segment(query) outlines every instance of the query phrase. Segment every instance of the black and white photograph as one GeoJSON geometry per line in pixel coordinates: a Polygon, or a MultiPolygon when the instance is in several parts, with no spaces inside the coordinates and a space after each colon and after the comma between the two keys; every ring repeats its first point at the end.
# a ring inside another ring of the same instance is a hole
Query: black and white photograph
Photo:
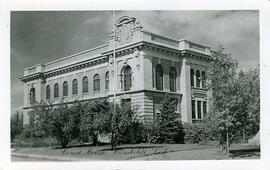
{"type": "Polygon", "coordinates": [[[176,170],[180,169],[191,170],[268,170],[270,158],[270,104],[270,78],[270,47],[270,0],[228,0],[224,1],[206,0],[146,0],[45,0],[0,0],[0,95],[0,170],[45,170],[49,169],[104,170],[176,170]]]}
{"type": "Polygon", "coordinates": [[[10,152],[11,162],[47,162],[108,161],[135,161],[202,160],[261,160],[260,131],[260,68],[260,10],[225,9],[223,10],[56,10],[10,10],[10,152]]]}

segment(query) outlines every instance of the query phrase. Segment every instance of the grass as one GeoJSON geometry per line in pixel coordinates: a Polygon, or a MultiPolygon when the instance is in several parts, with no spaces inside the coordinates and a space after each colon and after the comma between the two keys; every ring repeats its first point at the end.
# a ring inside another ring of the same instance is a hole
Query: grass
{"type": "Polygon", "coordinates": [[[132,145],[124,145],[118,146],[116,150],[111,150],[110,145],[98,146],[99,147],[89,145],[77,146],[79,145],[71,146],[68,148],[64,149],[57,147],[48,148],[50,147],[25,148],[18,148],[13,151],[13,153],[27,154],[36,155],[46,155],[50,157],[74,158],[74,160],[129,160],[177,160],[212,159],[225,159],[225,154],[219,152],[217,148],[195,144],[136,144],[132,145]]]}
{"type": "MultiPolygon", "coordinates": [[[[194,144],[134,144],[132,145],[124,145],[118,146],[116,150],[111,150],[110,145],[97,146],[87,145],[74,145],[69,147],[65,149],[57,147],[53,147],[21,148],[16,148],[13,153],[36,155],[45,155],[52,160],[53,157],[57,158],[56,157],[64,159],[65,158],[71,159],[75,161],[104,160],[208,160],[231,159],[245,159],[247,158],[258,159],[261,153],[252,151],[241,154],[231,154],[233,157],[227,158],[225,153],[220,152],[219,148],[211,146],[202,145],[194,144]]],[[[15,159],[11,159],[15,161],[19,161],[21,160],[15,159]]]]}

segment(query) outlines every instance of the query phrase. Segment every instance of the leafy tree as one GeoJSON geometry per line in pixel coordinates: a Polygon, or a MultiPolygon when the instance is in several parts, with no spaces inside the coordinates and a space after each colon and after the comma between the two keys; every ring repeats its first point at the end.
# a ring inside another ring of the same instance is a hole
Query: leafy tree
{"type": "Polygon", "coordinates": [[[69,107],[65,104],[61,104],[57,106],[52,106],[44,104],[39,104],[34,107],[35,122],[33,123],[38,124],[43,128],[44,132],[49,134],[56,138],[56,140],[60,143],[61,147],[65,148],[70,141],[74,139],[78,138],[79,132],[79,126],[80,116],[82,108],[80,103],[79,102],[75,102],[72,106],[69,107]]]}
{"type": "Polygon", "coordinates": [[[253,128],[253,130],[257,131],[259,127],[259,112],[260,108],[259,89],[259,70],[257,69],[251,70],[245,73],[241,70],[237,75],[237,61],[230,56],[232,55],[225,54],[223,48],[219,46],[219,49],[214,53],[208,74],[208,86],[212,93],[211,101],[212,103],[212,107],[206,119],[208,120],[209,127],[211,130],[212,137],[218,136],[220,144],[224,149],[225,147],[228,152],[228,148],[233,141],[241,135],[242,131],[244,135],[247,131],[251,132],[253,128]]]}
{"type": "Polygon", "coordinates": [[[236,82],[239,87],[239,89],[237,95],[238,99],[236,104],[239,112],[238,114],[238,118],[240,121],[240,127],[242,130],[243,139],[245,142],[246,138],[246,134],[248,134],[248,136],[252,136],[256,134],[257,133],[259,129],[260,113],[260,89],[259,70],[260,69],[256,68],[254,69],[250,69],[250,70],[246,72],[240,71],[236,82]]]}
{"type": "Polygon", "coordinates": [[[21,113],[17,112],[15,114],[11,116],[11,129],[10,134],[11,132],[10,136],[11,134],[11,142],[13,142],[16,136],[17,137],[20,133],[21,135],[21,133],[23,129],[23,117],[21,113]]]}
{"type": "Polygon", "coordinates": [[[179,118],[179,116],[175,111],[175,102],[171,99],[169,95],[165,95],[165,97],[162,103],[161,109],[160,113],[157,114],[156,133],[157,138],[157,142],[162,143],[166,142],[165,143],[173,141],[174,139],[178,141],[179,143],[179,140],[183,141],[183,130],[182,123],[179,118]],[[178,138],[177,136],[178,134],[178,138]],[[179,138],[180,136],[180,140],[179,138]]]}
{"type": "Polygon", "coordinates": [[[117,145],[118,145],[123,142],[123,138],[124,140],[126,135],[127,135],[129,127],[133,125],[132,124],[135,120],[135,114],[134,112],[129,105],[124,105],[121,107],[118,105],[114,106],[111,106],[109,114],[110,116],[110,126],[109,130],[111,134],[111,145],[112,149],[116,149],[117,145]]]}
{"type": "Polygon", "coordinates": [[[208,72],[208,87],[212,92],[212,99],[211,97],[212,107],[210,113],[209,112],[210,120],[216,125],[219,137],[220,145],[224,147],[226,143],[229,144],[231,143],[233,138],[237,131],[237,126],[240,124],[239,119],[237,119],[237,110],[234,104],[238,99],[235,94],[238,90],[238,86],[235,83],[238,63],[231,55],[224,53],[224,48],[221,46],[219,46],[218,50],[213,53],[212,61],[210,62],[210,66],[208,72]]]}
{"type": "Polygon", "coordinates": [[[107,131],[106,130],[105,128],[109,118],[108,111],[109,113],[109,104],[107,101],[107,99],[103,100],[97,100],[89,102],[83,104],[83,110],[81,115],[81,119],[80,128],[81,137],[86,137],[91,136],[93,140],[93,144],[95,145],[99,142],[97,141],[98,137],[98,133],[102,133],[107,131]]]}

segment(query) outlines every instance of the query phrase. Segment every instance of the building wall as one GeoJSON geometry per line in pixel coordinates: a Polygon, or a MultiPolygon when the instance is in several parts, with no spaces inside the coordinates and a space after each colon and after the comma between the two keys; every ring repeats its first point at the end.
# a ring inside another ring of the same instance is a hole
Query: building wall
{"type": "Polygon", "coordinates": [[[93,98],[103,97],[107,96],[108,92],[109,91],[105,89],[105,75],[108,70],[109,72],[108,66],[108,62],[104,62],[93,66],[86,68],[67,73],[48,78],[45,84],[44,83],[44,88],[46,88],[48,84],[49,86],[50,84],[50,100],[47,100],[45,95],[46,91],[46,90],[41,91],[44,95],[43,96],[43,101],[50,102],[54,104],[62,101],[65,102],[70,102],[76,100],[85,100],[93,98]],[[94,91],[93,86],[93,79],[95,74],[99,74],[100,78],[100,90],[98,91],[94,91]],[[88,78],[88,92],[84,93],[82,91],[82,81],[85,76],[88,78]],[[77,79],[78,85],[78,94],[72,94],[72,83],[74,79],[77,79]],[[66,80],[68,84],[68,96],[63,96],[63,84],[66,80]],[[55,98],[54,97],[54,86],[57,82],[59,85],[59,97],[55,98]]]}
{"type": "MultiPolygon", "coordinates": [[[[198,70],[206,72],[207,62],[200,61],[199,59],[194,59],[187,56],[179,56],[162,53],[152,50],[145,49],[138,52],[131,51],[127,53],[118,55],[116,57],[116,70],[117,88],[116,92],[117,96],[116,102],[120,104],[122,99],[131,99],[132,107],[136,109],[140,117],[143,117],[149,120],[153,119],[159,110],[160,106],[165,95],[165,93],[170,94],[172,98],[177,99],[177,106],[176,111],[180,116],[183,121],[192,122],[191,103],[192,100],[201,101],[207,101],[208,93],[206,89],[195,87],[191,87],[190,82],[190,69],[198,70]],[[130,91],[124,91],[121,87],[121,79],[122,69],[127,65],[131,67],[132,71],[132,86],[130,91]],[[163,90],[157,90],[155,76],[156,72],[155,68],[157,64],[161,64],[163,68],[163,90]],[[176,92],[170,92],[169,75],[170,67],[175,67],[177,73],[176,82],[176,92]]],[[[25,90],[24,98],[25,102],[24,106],[30,106],[29,99],[29,92],[32,86],[36,89],[36,100],[39,102],[43,101],[54,104],[62,102],[71,102],[75,100],[86,100],[103,97],[109,97],[111,102],[113,101],[114,87],[114,75],[113,58],[111,55],[110,59],[82,69],[50,77],[43,81],[40,79],[35,80],[25,83],[24,92],[25,90]],[[93,78],[95,74],[100,74],[100,91],[93,91],[93,78]],[[82,80],[86,75],[88,78],[88,92],[82,94],[82,80]],[[78,84],[78,95],[72,95],[72,81],[77,78],[78,84]],[[68,96],[64,97],[63,94],[63,85],[64,81],[68,81],[68,96]],[[54,98],[54,87],[55,83],[59,83],[59,97],[54,98]],[[109,72],[109,89],[105,89],[105,75],[108,70],[109,72]],[[50,100],[46,99],[46,86],[50,84],[50,100]]]]}

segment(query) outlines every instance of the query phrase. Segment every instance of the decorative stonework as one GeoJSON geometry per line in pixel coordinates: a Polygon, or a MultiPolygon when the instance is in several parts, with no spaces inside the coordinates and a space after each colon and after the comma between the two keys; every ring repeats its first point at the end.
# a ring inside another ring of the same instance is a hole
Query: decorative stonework
{"type": "MultiPolygon", "coordinates": [[[[142,33],[141,31],[143,27],[141,26],[139,21],[136,18],[132,17],[124,16],[120,18],[119,18],[117,22],[115,24],[115,38],[113,38],[114,32],[109,37],[109,41],[111,41],[115,40],[115,47],[116,47],[133,42],[137,41],[135,40],[140,40],[142,37],[142,33]]],[[[114,45],[112,44],[114,43],[110,42],[111,45],[114,45]]]]}

